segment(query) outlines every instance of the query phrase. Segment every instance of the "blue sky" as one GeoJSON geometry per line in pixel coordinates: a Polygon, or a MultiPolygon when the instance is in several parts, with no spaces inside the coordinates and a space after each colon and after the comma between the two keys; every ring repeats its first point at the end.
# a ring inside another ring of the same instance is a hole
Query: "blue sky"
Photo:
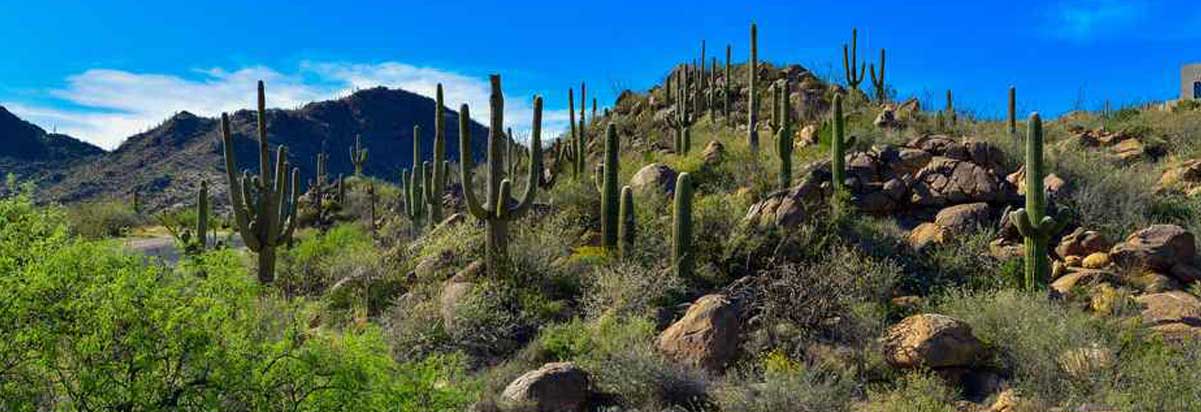
{"type": "Polygon", "coordinates": [[[344,1],[337,3],[269,0],[253,2],[1,1],[0,38],[5,39],[5,58],[0,60],[0,104],[35,123],[111,148],[130,135],[151,127],[180,109],[208,115],[252,105],[254,79],[267,79],[269,105],[285,107],[341,96],[356,88],[382,84],[428,94],[436,81],[447,83],[449,105],[467,101],[483,116],[487,73],[502,73],[509,102],[506,119],[519,128],[527,125],[530,96],[544,94],[551,128],[563,126],[567,89],[587,80],[590,93],[609,103],[622,88],[643,89],[660,80],[671,64],[697,56],[701,39],[708,40],[710,55],[733,43],[735,61],[746,60],[748,23],[760,24],[760,57],[773,62],[797,63],[841,81],[841,43],[848,41],[852,25],[860,29],[860,50],[874,61],[878,47],[888,48],[888,81],[902,95],[936,102],[947,88],[954,89],[958,107],[986,116],[1000,116],[1009,84],[1018,86],[1020,110],[1057,114],[1080,106],[1095,107],[1108,98],[1116,104],[1176,97],[1180,63],[1201,60],[1201,6],[1194,1],[1096,1],[898,2],[894,1],[650,2],[488,2],[467,0],[426,2],[344,1]]]}

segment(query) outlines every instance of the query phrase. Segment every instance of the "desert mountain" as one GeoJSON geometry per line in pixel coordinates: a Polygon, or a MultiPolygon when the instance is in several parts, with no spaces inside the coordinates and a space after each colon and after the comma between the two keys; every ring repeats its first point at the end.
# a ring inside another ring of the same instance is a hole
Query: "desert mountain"
{"type": "MultiPolygon", "coordinates": [[[[313,178],[317,154],[324,149],[329,156],[328,172],[331,178],[354,173],[348,150],[358,135],[369,152],[364,174],[396,181],[401,170],[411,167],[413,126],[420,125],[422,158],[432,157],[436,103],[433,99],[402,90],[379,87],[359,91],[341,99],[310,103],[296,110],[271,109],[267,110],[269,141],[272,147],[287,145],[289,163],[300,168],[302,182],[313,178]]],[[[68,202],[99,197],[129,197],[135,190],[141,195],[143,204],[155,209],[189,202],[202,179],[215,183],[225,182],[218,119],[201,117],[188,112],[180,112],[152,129],[129,138],[116,150],[72,168],[61,181],[47,187],[46,196],[54,200],[68,202]]],[[[241,110],[231,115],[231,128],[235,136],[235,148],[239,167],[251,170],[258,169],[256,114],[253,110],[241,110]]],[[[447,159],[453,161],[459,157],[457,112],[446,109],[447,159]]],[[[473,121],[473,154],[478,158],[485,154],[487,128],[473,121]]],[[[215,201],[225,203],[224,184],[213,184],[215,201]]],[[[251,93],[246,100],[254,101],[251,93]]]]}
{"type": "Polygon", "coordinates": [[[4,107],[0,107],[0,175],[11,173],[23,178],[49,175],[81,160],[104,153],[102,149],[64,134],[50,133],[39,127],[19,118],[4,107]]]}

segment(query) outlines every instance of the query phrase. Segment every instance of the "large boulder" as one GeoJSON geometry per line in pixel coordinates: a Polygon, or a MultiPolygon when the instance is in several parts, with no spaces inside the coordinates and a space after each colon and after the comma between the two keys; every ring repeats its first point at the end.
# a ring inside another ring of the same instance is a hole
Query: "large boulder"
{"type": "Polygon", "coordinates": [[[445,326],[450,330],[455,325],[460,306],[475,288],[478,276],[483,272],[484,268],[482,261],[477,261],[470,264],[445,282],[439,298],[440,312],[445,326]]]}
{"type": "Polygon", "coordinates": [[[663,195],[674,193],[677,172],[673,169],[663,164],[657,163],[651,163],[640,169],[631,179],[629,184],[636,193],[653,193],[663,195]]]}
{"type": "Polygon", "coordinates": [[[725,295],[714,294],[701,297],[690,306],[684,316],[670,326],[660,334],[657,345],[660,351],[676,360],[715,371],[721,370],[736,356],[739,342],[740,324],[738,309],[725,295]]]}
{"type": "Polygon", "coordinates": [[[997,175],[977,164],[967,161],[954,159],[950,157],[936,156],[924,167],[915,174],[911,192],[910,202],[917,206],[942,206],[950,204],[977,202],[998,202],[1006,200],[1007,195],[1003,182],[997,175]]]}
{"type": "Polygon", "coordinates": [[[581,411],[585,409],[590,391],[590,381],[587,373],[569,361],[561,363],[548,363],[537,369],[527,372],[510,383],[503,391],[501,396],[502,404],[508,410],[539,412],[562,412],[581,411]]]}
{"type": "Polygon", "coordinates": [[[1134,299],[1145,307],[1142,312],[1143,322],[1151,327],[1153,331],[1170,341],[1190,340],[1201,339],[1201,299],[1184,291],[1171,291],[1167,292],[1142,295],[1134,299]]]}
{"type": "Polygon", "coordinates": [[[951,206],[939,211],[935,217],[934,223],[955,233],[966,233],[988,224],[992,210],[987,203],[978,202],[951,206]]]}
{"type": "Polygon", "coordinates": [[[763,200],[754,204],[750,207],[744,220],[756,226],[772,226],[791,227],[803,224],[809,215],[809,207],[818,203],[824,196],[823,182],[829,182],[829,168],[814,167],[798,185],[786,190],[773,193],[763,200]]]}
{"type": "Polygon", "coordinates": [[[973,335],[970,325],[960,320],[940,314],[920,314],[907,317],[887,331],[882,339],[885,360],[894,367],[908,369],[925,367],[934,369],[972,366],[983,354],[983,344],[973,335]]]}
{"type": "Polygon", "coordinates": [[[1196,255],[1195,239],[1193,234],[1177,225],[1159,224],[1138,231],[1129,236],[1125,242],[1115,245],[1110,252],[1110,256],[1114,263],[1125,269],[1134,271],[1148,269],[1170,274],[1185,282],[1195,281],[1198,270],[1192,265],[1196,255]]]}

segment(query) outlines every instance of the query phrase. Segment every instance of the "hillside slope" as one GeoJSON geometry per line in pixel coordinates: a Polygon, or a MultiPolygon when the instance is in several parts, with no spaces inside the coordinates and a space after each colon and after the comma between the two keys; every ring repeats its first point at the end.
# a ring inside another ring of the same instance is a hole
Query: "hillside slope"
{"type": "MultiPolygon", "coordinates": [[[[402,169],[410,167],[412,155],[412,132],[414,124],[422,126],[422,156],[429,158],[433,145],[435,100],[406,91],[380,87],[359,91],[343,99],[310,103],[297,110],[268,109],[269,142],[272,146],[287,145],[289,162],[299,168],[304,182],[312,178],[317,154],[324,149],[329,155],[328,172],[334,176],[354,173],[347,151],[358,135],[370,153],[363,173],[393,181],[402,169]]],[[[46,188],[45,196],[56,201],[69,202],[100,197],[127,197],[137,190],[146,206],[155,209],[188,202],[202,179],[212,182],[223,182],[224,176],[218,120],[182,111],[151,130],[130,137],[117,150],[69,170],[61,181],[46,188]]],[[[242,110],[231,115],[239,167],[257,169],[256,114],[249,110],[242,110]]],[[[447,159],[458,159],[458,113],[446,109],[447,159]]],[[[473,137],[477,156],[484,154],[486,128],[474,122],[473,137]]],[[[224,185],[213,185],[215,200],[225,202],[224,185]]]]}

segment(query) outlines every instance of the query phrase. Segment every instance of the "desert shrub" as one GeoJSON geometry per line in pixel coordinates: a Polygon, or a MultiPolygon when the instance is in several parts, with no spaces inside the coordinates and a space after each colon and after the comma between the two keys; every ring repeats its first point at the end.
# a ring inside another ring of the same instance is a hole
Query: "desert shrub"
{"type": "Polygon", "coordinates": [[[656,268],[651,268],[627,262],[617,263],[596,268],[587,275],[582,296],[584,312],[591,318],[598,318],[605,315],[645,317],[654,315],[655,308],[664,307],[677,302],[683,294],[683,281],[675,277],[672,271],[656,268]]]}
{"type": "Polygon", "coordinates": [[[1020,267],[1013,265],[1014,260],[1001,261],[991,256],[989,250],[989,242],[995,238],[995,230],[982,230],[958,235],[954,241],[929,246],[914,256],[915,265],[913,276],[907,276],[901,281],[903,289],[911,293],[926,295],[946,290],[964,287],[971,289],[994,289],[1018,286],[1021,276],[1020,267]]]}
{"type": "Polygon", "coordinates": [[[937,308],[938,312],[961,319],[971,325],[974,333],[993,353],[993,366],[1009,371],[1014,386],[1027,396],[1057,404],[1067,401],[1080,402],[1098,396],[1112,377],[1109,366],[1086,368],[1069,373],[1061,363],[1070,351],[1089,350],[1109,356],[1117,353],[1129,337],[1122,327],[1038,295],[1011,290],[1001,290],[976,294],[952,294],[937,308]]]}
{"type": "Polygon", "coordinates": [[[715,390],[714,396],[722,411],[743,412],[796,411],[800,412],[849,411],[853,397],[853,386],[837,374],[815,368],[809,368],[802,365],[795,365],[785,368],[769,368],[761,378],[739,374],[731,374],[715,390]]]}
{"type": "Polygon", "coordinates": [[[1184,382],[1201,382],[1201,344],[1187,341],[1184,345],[1172,346],[1155,343],[1134,346],[1120,355],[1121,372],[1114,391],[1109,394],[1106,402],[1124,411],[1138,412],[1165,411],[1201,411],[1201,389],[1196,385],[1180,384],[1184,382]]]}
{"type": "Polygon", "coordinates": [[[880,389],[869,393],[869,401],[861,410],[866,412],[955,412],[954,402],[956,397],[955,390],[949,387],[938,378],[927,374],[917,373],[911,373],[901,378],[894,388],[890,390],[880,389]]]}
{"type": "Polygon", "coordinates": [[[316,232],[308,232],[308,236],[299,240],[293,248],[281,254],[278,275],[278,286],[291,295],[318,295],[339,283],[344,282],[339,288],[339,293],[355,293],[342,286],[375,284],[385,278],[386,272],[381,265],[381,258],[368,234],[359,226],[351,224],[342,224],[324,233],[316,232]]]}
{"type": "MultiPolygon", "coordinates": [[[[760,308],[767,325],[789,325],[786,329],[797,336],[777,336],[776,340],[794,340],[801,342],[817,338],[843,340],[861,340],[866,338],[855,333],[860,331],[844,322],[830,322],[836,319],[843,321],[853,319],[854,306],[861,304],[882,304],[889,296],[894,284],[900,277],[900,267],[894,262],[870,258],[852,249],[838,248],[826,256],[811,263],[797,264],[786,264],[762,274],[760,308]]],[[[781,329],[769,326],[774,334],[781,329]]],[[[870,336],[871,331],[861,331],[870,336]]]]}
{"type": "Polygon", "coordinates": [[[579,320],[545,328],[535,343],[539,346],[533,350],[550,360],[571,360],[592,374],[594,387],[600,392],[615,398],[615,403],[630,409],[641,410],[663,410],[670,407],[686,410],[695,410],[708,404],[707,391],[711,384],[709,377],[704,372],[666,359],[653,348],[655,329],[653,323],[646,319],[605,316],[590,322],[579,320]]]}
{"type": "Polygon", "coordinates": [[[1112,238],[1121,238],[1127,233],[1150,224],[1150,217],[1155,200],[1154,189],[1158,176],[1150,167],[1143,165],[1133,165],[1126,167],[1118,167],[1109,160],[1090,151],[1081,149],[1057,151],[1052,164],[1052,170],[1065,178],[1071,184],[1068,192],[1058,204],[1061,215],[1084,227],[1102,231],[1112,238]]]}
{"type": "Polygon", "coordinates": [[[142,220],[128,203],[116,200],[92,200],[78,203],[66,208],[69,225],[74,233],[89,239],[96,239],[121,236],[131,229],[141,224],[142,220]]]}

